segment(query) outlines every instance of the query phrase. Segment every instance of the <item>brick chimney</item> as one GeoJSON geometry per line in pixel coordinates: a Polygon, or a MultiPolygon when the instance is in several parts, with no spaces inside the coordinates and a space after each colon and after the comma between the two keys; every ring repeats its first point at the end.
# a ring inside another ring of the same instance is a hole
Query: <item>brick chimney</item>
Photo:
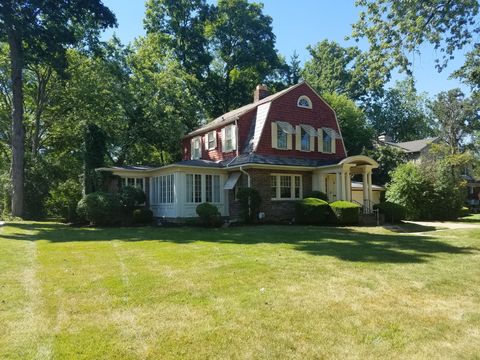
{"type": "Polygon", "coordinates": [[[254,92],[254,102],[257,102],[262,99],[268,96],[269,94],[267,86],[263,85],[257,85],[257,86],[254,92]]]}

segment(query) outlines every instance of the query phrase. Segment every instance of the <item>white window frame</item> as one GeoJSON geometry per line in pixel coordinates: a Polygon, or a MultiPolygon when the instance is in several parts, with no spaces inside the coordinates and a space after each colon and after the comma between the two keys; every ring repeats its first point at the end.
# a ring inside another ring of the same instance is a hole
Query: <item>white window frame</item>
{"type": "Polygon", "coordinates": [[[201,148],[201,137],[199,136],[192,138],[191,143],[191,158],[192,160],[196,159],[200,159],[202,155],[201,148]],[[198,155],[197,153],[198,150],[198,155]],[[197,146],[198,144],[198,148],[197,146]]]}
{"type": "Polygon", "coordinates": [[[208,174],[190,173],[186,173],[185,176],[185,203],[190,204],[198,204],[202,203],[207,202],[207,198],[210,197],[212,201],[208,201],[209,203],[216,204],[221,204],[223,201],[223,197],[222,193],[223,189],[222,184],[222,176],[219,174],[208,174]],[[211,189],[207,189],[207,176],[211,176],[212,181],[212,185],[211,189]],[[196,181],[199,177],[200,181],[199,188],[196,188],[196,181]],[[199,198],[197,198],[197,190],[199,190],[199,198]],[[215,196],[215,187],[217,187],[217,193],[215,196]],[[189,182],[189,177],[191,177],[191,185],[189,182]],[[210,196],[206,193],[211,191],[210,196]]]}
{"type": "Polygon", "coordinates": [[[222,134],[223,152],[230,152],[236,150],[237,146],[236,135],[236,126],[233,124],[229,124],[231,125],[228,125],[222,129],[222,134]],[[227,136],[227,132],[230,132],[230,136],[228,139],[227,136]]]}
{"type": "Polygon", "coordinates": [[[272,177],[275,177],[276,196],[271,198],[271,200],[278,201],[284,201],[297,200],[302,199],[303,195],[303,179],[302,175],[298,174],[292,174],[272,173],[270,178],[271,186],[270,186],[272,190],[272,177]],[[291,196],[288,198],[281,198],[281,177],[290,177],[290,190],[291,196]],[[299,196],[295,198],[295,190],[296,186],[295,179],[298,178],[300,182],[299,191],[299,196]]]}
{"type": "Polygon", "coordinates": [[[121,177],[122,186],[131,186],[140,188],[142,191],[146,192],[145,185],[145,178],[133,177],[121,177]],[[133,181],[133,185],[129,185],[130,180],[131,181],[133,181]],[[137,185],[141,182],[142,186],[137,185]]]}
{"type": "Polygon", "coordinates": [[[297,100],[297,106],[301,108],[310,109],[312,109],[312,103],[309,97],[305,95],[301,95],[297,100]],[[307,101],[308,105],[302,105],[299,103],[303,100],[307,101]]]}
{"type": "Polygon", "coordinates": [[[151,204],[154,205],[173,204],[175,201],[175,181],[174,174],[163,175],[155,176],[151,178],[151,204]]]}
{"type": "Polygon", "coordinates": [[[322,133],[322,147],[321,152],[330,154],[334,152],[332,150],[333,146],[332,144],[334,140],[335,142],[335,138],[331,136],[332,135],[328,133],[329,132],[324,130],[322,133]],[[329,137],[330,139],[330,145],[329,150],[328,148],[326,152],[325,145],[326,147],[325,139],[325,135],[329,137]]]}
{"type": "Polygon", "coordinates": [[[217,148],[217,134],[216,130],[215,130],[208,132],[205,136],[205,149],[208,150],[213,150],[217,148]]]}
{"type": "Polygon", "coordinates": [[[300,126],[300,150],[306,152],[310,152],[311,150],[311,140],[312,140],[310,135],[304,128],[300,126]],[[308,141],[306,145],[308,146],[306,148],[304,148],[304,135],[307,137],[308,141]]]}

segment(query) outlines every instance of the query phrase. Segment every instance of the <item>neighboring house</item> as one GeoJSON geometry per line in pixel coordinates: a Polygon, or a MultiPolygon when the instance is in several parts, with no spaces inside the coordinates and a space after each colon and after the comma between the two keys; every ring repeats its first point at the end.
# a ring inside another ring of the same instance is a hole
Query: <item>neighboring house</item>
{"type": "Polygon", "coordinates": [[[144,188],[148,196],[150,207],[156,217],[173,219],[195,217],[198,204],[205,202],[215,204],[223,215],[235,219],[239,217],[239,206],[235,195],[238,188],[249,187],[257,189],[262,197],[261,211],[267,219],[280,220],[294,217],[294,202],[315,190],[325,192],[330,200],[354,200],[351,179],[353,175],[360,174],[365,185],[359,199],[367,212],[371,210],[374,203],[374,193],[371,180],[372,170],[378,167],[377,161],[365,156],[347,156],[339,125],[334,110],[306,83],[301,83],[269,96],[266,86],[257,86],[254,95],[254,102],[221,116],[183,137],[183,161],[158,168],[132,167],[117,167],[97,169],[101,171],[109,171],[121,177],[124,184],[138,185],[144,188]]]}
{"type": "Polygon", "coordinates": [[[402,151],[407,154],[408,159],[416,163],[421,162],[421,157],[427,153],[433,143],[438,143],[440,138],[436,137],[426,138],[422,139],[404,142],[392,142],[390,137],[387,135],[382,135],[378,137],[378,145],[390,146],[398,149],[402,151]]]}

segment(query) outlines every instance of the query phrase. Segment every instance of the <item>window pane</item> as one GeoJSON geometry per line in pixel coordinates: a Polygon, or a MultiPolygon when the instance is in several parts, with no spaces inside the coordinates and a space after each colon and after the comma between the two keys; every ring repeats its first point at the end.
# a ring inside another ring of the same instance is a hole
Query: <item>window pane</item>
{"type": "Polygon", "coordinates": [[[280,197],[283,198],[292,198],[292,191],[291,176],[280,176],[280,197]]]}
{"type": "Polygon", "coordinates": [[[191,174],[187,174],[186,177],[186,201],[190,203],[194,202],[193,201],[193,175],[191,174]]]}
{"type": "Polygon", "coordinates": [[[332,139],[330,135],[325,131],[324,130],[323,139],[323,152],[331,152],[332,144],[332,139]]]}
{"type": "Polygon", "coordinates": [[[212,183],[212,175],[207,175],[205,176],[206,182],[206,202],[211,202],[213,201],[212,190],[213,190],[212,183]]]}
{"type": "Polygon", "coordinates": [[[287,149],[287,133],[286,133],[279,127],[277,127],[277,148],[282,149],[287,149]]]}
{"type": "Polygon", "coordinates": [[[201,175],[197,174],[195,174],[195,184],[194,201],[195,203],[199,203],[202,202],[201,189],[201,175]]]}
{"type": "Polygon", "coordinates": [[[277,177],[273,175],[271,177],[271,198],[277,198],[277,177]]]}
{"type": "Polygon", "coordinates": [[[309,151],[310,149],[310,136],[302,127],[301,130],[301,149],[304,151],[309,151]]]}
{"type": "Polygon", "coordinates": [[[295,198],[297,198],[297,199],[301,197],[300,193],[301,185],[301,177],[299,176],[295,176],[295,190],[294,188],[295,194],[295,198]]]}
{"type": "Polygon", "coordinates": [[[220,176],[218,175],[214,175],[213,180],[213,202],[218,203],[220,202],[220,176]]]}

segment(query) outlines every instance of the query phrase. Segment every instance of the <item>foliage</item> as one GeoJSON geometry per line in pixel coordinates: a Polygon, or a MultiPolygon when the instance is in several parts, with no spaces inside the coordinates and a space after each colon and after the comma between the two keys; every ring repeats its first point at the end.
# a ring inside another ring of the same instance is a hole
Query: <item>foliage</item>
{"type": "Polygon", "coordinates": [[[327,223],[331,214],[331,209],[329,205],[326,201],[316,198],[306,198],[296,202],[295,205],[295,222],[299,224],[303,224],[320,225],[327,223]]]}
{"type": "Polygon", "coordinates": [[[141,208],[133,210],[132,219],[134,224],[148,224],[152,223],[153,219],[153,213],[150,209],[146,208],[141,208]]]}
{"type": "Polygon", "coordinates": [[[462,150],[468,142],[472,142],[471,138],[475,131],[480,131],[479,113],[478,112],[479,104],[472,99],[467,98],[459,88],[448,91],[439,93],[431,105],[431,109],[438,132],[440,136],[450,147],[451,153],[456,153],[462,150]]]}
{"type": "Polygon", "coordinates": [[[206,32],[213,59],[208,76],[205,83],[206,87],[203,96],[205,101],[204,105],[209,116],[213,118],[252,101],[252,92],[256,85],[261,83],[279,67],[279,60],[275,49],[275,38],[272,27],[272,18],[263,13],[263,5],[258,3],[250,3],[246,0],[219,0],[217,6],[212,9],[211,19],[206,27],[206,32]]]}
{"type": "Polygon", "coordinates": [[[86,195],[78,202],[77,213],[88,221],[93,225],[110,225],[117,224],[120,219],[120,213],[119,215],[121,204],[119,198],[116,194],[101,192],[95,192],[86,195]]]}
{"type": "Polygon", "coordinates": [[[130,217],[135,207],[142,205],[146,202],[146,195],[143,190],[137,187],[131,186],[125,186],[120,188],[118,192],[119,201],[125,215],[130,217]]]}
{"type": "Polygon", "coordinates": [[[392,174],[392,179],[387,189],[386,200],[406,207],[406,219],[420,219],[435,220],[456,219],[465,201],[465,182],[461,176],[465,168],[471,160],[469,154],[451,155],[438,152],[422,160],[421,166],[410,163],[400,165],[392,174]]]}
{"type": "Polygon", "coordinates": [[[355,103],[344,95],[340,95],[333,93],[325,93],[322,95],[325,100],[334,110],[338,119],[345,145],[348,155],[358,155],[365,149],[371,148],[373,139],[374,131],[367,123],[366,118],[362,110],[357,107],[355,103]]]}
{"type": "Polygon", "coordinates": [[[378,209],[380,213],[385,216],[385,221],[393,223],[397,223],[405,219],[406,214],[406,210],[404,206],[388,201],[385,201],[374,205],[374,209],[378,209]]]}
{"type": "Polygon", "coordinates": [[[339,200],[328,204],[332,210],[336,224],[345,225],[354,225],[359,223],[360,206],[359,205],[348,201],[339,200]]]}
{"type": "Polygon", "coordinates": [[[461,218],[469,216],[471,213],[469,208],[464,206],[460,209],[458,217],[461,218]]]}
{"type": "Polygon", "coordinates": [[[454,77],[462,79],[464,83],[468,84],[471,88],[473,90],[478,93],[480,90],[480,43],[474,44],[474,49],[465,56],[466,60],[462,67],[453,73],[454,77]]]}
{"type": "Polygon", "coordinates": [[[438,69],[442,70],[453,56],[455,51],[462,48],[475,39],[475,35],[479,30],[479,22],[478,18],[479,4],[477,0],[460,0],[456,1],[444,0],[423,0],[403,1],[381,0],[357,0],[355,5],[362,8],[358,21],[353,26],[352,37],[357,40],[364,38],[370,43],[369,55],[365,57],[366,65],[369,74],[376,76],[380,73],[388,79],[393,68],[412,74],[412,54],[419,54],[421,46],[427,43],[431,44],[441,56],[436,65],[438,69]]]}
{"type": "Polygon", "coordinates": [[[87,194],[97,191],[96,184],[96,173],[95,169],[104,166],[104,160],[106,153],[106,135],[96,124],[88,124],[85,133],[85,158],[84,165],[85,163],[84,182],[84,192],[87,194]]]}
{"type": "Polygon", "coordinates": [[[320,191],[313,191],[308,194],[303,197],[306,198],[313,198],[320,199],[326,201],[328,201],[328,195],[320,191]]]}
{"type": "Polygon", "coordinates": [[[259,193],[256,189],[252,188],[240,188],[237,193],[237,199],[239,200],[240,208],[241,208],[240,212],[243,219],[246,223],[251,223],[255,221],[256,217],[262,201],[261,197],[259,193]]]}
{"type": "Polygon", "coordinates": [[[49,214],[54,217],[59,217],[63,219],[67,222],[73,222],[78,221],[77,206],[82,197],[82,188],[80,183],[71,179],[69,179],[50,190],[49,195],[46,201],[46,206],[49,214]]]}
{"type": "Polygon", "coordinates": [[[400,142],[420,139],[434,135],[430,127],[430,118],[425,94],[418,94],[410,80],[405,81],[397,82],[393,88],[386,90],[382,96],[373,99],[366,108],[366,114],[369,122],[375,131],[377,136],[385,134],[391,137],[393,142],[400,142]]]}
{"type": "Polygon", "coordinates": [[[390,176],[391,172],[395,169],[401,164],[405,163],[408,159],[406,154],[399,149],[391,146],[383,146],[381,145],[365,152],[366,155],[372,158],[378,162],[379,166],[372,174],[372,178],[374,183],[382,185],[387,184],[390,180],[390,176]]]}
{"type": "Polygon", "coordinates": [[[217,207],[210,203],[202,203],[197,206],[196,212],[200,219],[202,225],[208,227],[217,227],[221,225],[222,221],[220,213],[217,207]]]}
{"type": "Polygon", "coordinates": [[[334,41],[323,40],[314,46],[306,47],[312,57],[305,64],[301,76],[321,94],[328,93],[337,93],[345,96],[353,100],[358,100],[367,95],[369,86],[363,70],[358,66],[357,61],[362,52],[356,47],[348,47],[344,48],[334,41]]]}

